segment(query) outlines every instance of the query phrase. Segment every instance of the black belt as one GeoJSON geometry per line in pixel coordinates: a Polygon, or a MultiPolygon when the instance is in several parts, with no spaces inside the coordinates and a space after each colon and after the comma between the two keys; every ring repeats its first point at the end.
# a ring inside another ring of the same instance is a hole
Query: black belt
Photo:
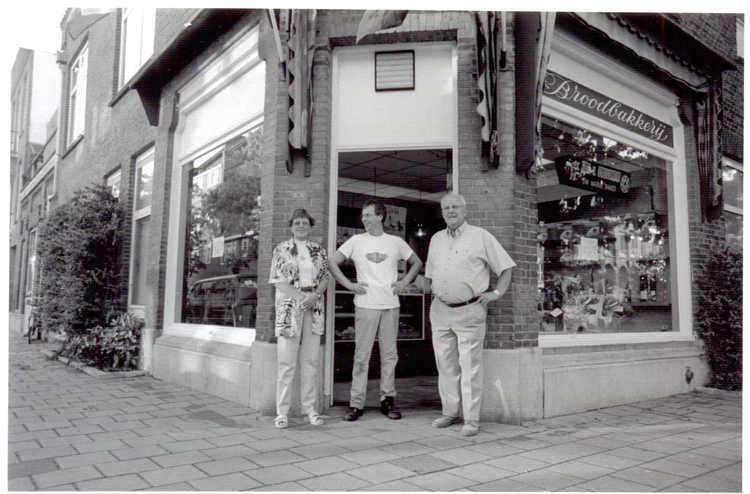
{"type": "Polygon", "coordinates": [[[467,301],[458,303],[449,303],[445,302],[441,299],[439,299],[442,303],[451,308],[457,308],[465,306],[473,303],[479,300],[480,296],[476,296],[471,299],[467,301]]]}
{"type": "Polygon", "coordinates": [[[314,286],[310,286],[308,287],[301,287],[298,289],[302,292],[313,292],[315,287],[314,286]]]}

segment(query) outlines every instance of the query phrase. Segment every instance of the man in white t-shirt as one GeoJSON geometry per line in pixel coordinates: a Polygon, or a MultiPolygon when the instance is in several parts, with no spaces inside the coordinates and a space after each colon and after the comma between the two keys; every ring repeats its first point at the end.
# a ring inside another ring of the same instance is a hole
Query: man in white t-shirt
{"type": "Polygon", "coordinates": [[[381,378],[380,385],[381,413],[392,419],[401,419],[401,414],[394,404],[395,390],[395,368],[398,360],[397,343],[400,304],[398,296],[416,277],[422,266],[422,262],[402,238],[384,233],[383,222],[386,217],[386,208],[382,203],[371,201],[363,204],[361,217],[366,233],[353,236],[338,249],[329,261],[330,272],[345,288],[355,293],[355,349],[350,406],[344,417],[345,421],[356,421],[362,414],[365,403],[369,363],[374,340],[378,336],[381,359],[381,378]],[[355,263],[357,282],[351,282],[341,271],[339,265],[350,258],[355,263]],[[405,276],[398,281],[398,263],[405,259],[410,267],[405,276]]]}

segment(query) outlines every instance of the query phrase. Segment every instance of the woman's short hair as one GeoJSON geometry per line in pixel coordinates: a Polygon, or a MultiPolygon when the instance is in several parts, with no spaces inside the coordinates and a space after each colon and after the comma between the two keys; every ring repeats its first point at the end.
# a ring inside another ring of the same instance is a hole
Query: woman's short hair
{"type": "Polygon", "coordinates": [[[375,214],[381,217],[381,219],[384,223],[387,216],[387,210],[383,203],[379,201],[375,201],[371,200],[366,202],[362,205],[362,211],[368,207],[373,206],[375,211],[375,214]]]}
{"type": "Polygon", "coordinates": [[[290,228],[292,226],[295,219],[306,218],[309,222],[312,228],[315,224],[315,220],[309,213],[305,208],[299,208],[294,210],[290,218],[288,224],[290,228]]]}

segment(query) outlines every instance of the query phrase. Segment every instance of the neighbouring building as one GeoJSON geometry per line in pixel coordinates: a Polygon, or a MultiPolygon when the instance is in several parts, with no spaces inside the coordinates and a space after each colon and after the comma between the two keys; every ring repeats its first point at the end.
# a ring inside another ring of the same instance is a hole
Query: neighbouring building
{"type": "Polygon", "coordinates": [[[57,157],[55,140],[57,125],[57,108],[60,91],[60,73],[56,64],[55,54],[21,48],[17,53],[11,76],[10,201],[9,318],[9,327],[25,330],[33,299],[38,288],[38,273],[36,257],[37,224],[49,208],[49,201],[54,198],[54,186],[57,157]]]}
{"type": "MultiPolygon", "coordinates": [[[[494,233],[517,263],[509,293],[488,311],[483,420],[510,422],[548,417],[689,391],[706,380],[708,371],[692,326],[698,291],[693,282],[712,243],[742,240],[743,53],[739,52],[742,18],[727,14],[651,14],[410,11],[397,26],[357,39],[363,10],[128,9],[69,10],[62,21],[60,122],[58,132],[57,196],[61,203],[81,184],[107,181],[127,209],[124,281],[128,286],[128,308],[146,318],[143,367],[157,376],[275,415],[276,364],[273,289],[268,283],[272,249],[290,235],[286,221],[296,207],[306,207],[317,220],[312,236],[331,253],[348,237],[363,230],[357,214],[363,201],[377,197],[389,207],[385,230],[403,237],[424,261],[432,234],[444,228],[438,200],[449,191],[461,193],[468,202],[467,220],[494,233]]],[[[397,375],[418,387],[426,403],[439,404],[429,318],[430,298],[420,278],[402,298],[397,375]]],[[[352,295],[331,282],[327,295],[327,329],[321,348],[320,394],[323,405],[347,404],[354,345],[352,295]]],[[[374,378],[380,373],[377,348],[369,369],[374,378]]],[[[415,391],[397,386],[405,398],[415,391]]]]}

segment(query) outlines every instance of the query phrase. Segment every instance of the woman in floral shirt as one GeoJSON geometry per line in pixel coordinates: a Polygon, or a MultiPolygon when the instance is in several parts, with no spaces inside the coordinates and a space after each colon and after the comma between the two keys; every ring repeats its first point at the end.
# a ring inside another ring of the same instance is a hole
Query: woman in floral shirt
{"type": "Polygon", "coordinates": [[[292,239],[282,242],[274,249],[269,282],[276,286],[275,303],[276,318],[275,333],[277,337],[278,368],[277,391],[277,415],[275,422],[276,428],[287,428],[293,378],[296,371],[298,355],[301,362],[301,402],[305,420],[314,425],[323,425],[324,421],[316,411],[317,391],[316,387],[320,337],[324,332],[324,293],[327,288],[328,268],[326,251],[319,245],[308,240],[316,220],[304,209],[296,209],[288,222],[293,235],[292,239]]]}

